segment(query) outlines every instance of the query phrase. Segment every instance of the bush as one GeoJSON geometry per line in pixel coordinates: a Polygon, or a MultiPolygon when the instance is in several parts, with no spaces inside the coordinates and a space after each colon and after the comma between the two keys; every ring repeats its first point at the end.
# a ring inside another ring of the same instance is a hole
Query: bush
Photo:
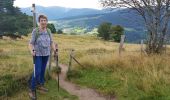
{"type": "Polygon", "coordinates": [[[121,38],[121,35],[123,35],[124,29],[122,26],[118,25],[113,26],[111,23],[105,22],[101,24],[98,29],[98,34],[99,32],[98,37],[101,37],[105,40],[114,40],[116,42],[120,42],[121,38]]]}
{"type": "Polygon", "coordinates": [[[47,26],[51,31],[52,33],[56,33],[56,30],[54,24],[50,23],[48,23],[47,26]]]}

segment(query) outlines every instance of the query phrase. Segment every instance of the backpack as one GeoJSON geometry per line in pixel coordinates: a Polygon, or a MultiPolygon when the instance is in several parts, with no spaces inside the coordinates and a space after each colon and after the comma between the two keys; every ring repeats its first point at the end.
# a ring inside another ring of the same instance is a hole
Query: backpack
{"type": "MultiPolygon", "coordinates": [[[[39,27],[36,27],[35,38],[35,44],[39,36],[39,27]]],[[[50,38],[51,41],[51,31],[48,27],[47,30],[47,32],[50,38]]]]}

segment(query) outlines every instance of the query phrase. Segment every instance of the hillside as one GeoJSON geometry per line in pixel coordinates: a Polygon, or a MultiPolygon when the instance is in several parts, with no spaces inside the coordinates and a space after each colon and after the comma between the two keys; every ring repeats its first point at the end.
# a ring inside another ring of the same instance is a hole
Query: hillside
{"type": "Polygon", "coordinates": [[[138,42],[142,39],[145,39],[146,32],[145,31],[145,27],[141,17],[135,14],[134,12],[128,13],[130,11],[127,9],[120,9],[122,10],[118,10],[107,12],[108,13],[98,14],[88,15],[78,16],[70,17],[59,19],[58,20],[53,22],[56,26],[56,28],[61,29],[59,28],[66,29],[72,28],[79,27],[85,28],[87,32],[93,30],[93,29],[98,27],[102,22],[110,22],[114,25],[120,25],[124,27],[125,29],[126,38],[126,42],[131,42],[140,43],[138,42]]]}
{"type": "MultiPolygon", "coordinates": [[[[141,18],[133,12],[129,13],[129,9],[111,9],[113,10],[105,9],[101,10],[93,9],[86,9],[88,8],[80,9],[69,8],[59,7],[47,7],[37,6],[37,8],[36,8],[38,13],[42,13],[46,14],[49,18],[50,22],[51,22],[55,24],[56,29],[62,29],[66,30],[71,33],[85,34],[93,30],[99,26],[102,22],[110,22],[114,25],[120,25],[124,27],[125,27],[126,41],[127,42],[131,42],[140,43],[138,42],[142,39],[145,39],[145,30],[143,22],[141,18]]],[[[30,8],[22,8],[21,11],[27,13],[25,14],[31,15],[30,8]]]]}

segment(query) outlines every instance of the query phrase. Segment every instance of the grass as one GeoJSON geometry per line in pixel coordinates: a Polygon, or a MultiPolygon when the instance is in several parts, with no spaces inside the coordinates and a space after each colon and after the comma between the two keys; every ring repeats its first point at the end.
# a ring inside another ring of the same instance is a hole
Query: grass
{"type": "Polygon", "coordinates": [[[74,69],[76,72],[77,70],[80,77],[72,77],[72,81],[82,86],[86,86],[92,88],[94,88],[101,93],[107,95],[112,95],[116,96],[119,100],[169,100],[170,98],[170,80],[169,82],[170,69],[169,56],[165,56],[155,55],[149,57],[143,56],[141,56],[137,54],[124,54],[121,58],[113,53],[114,54],[93,55],[91,55],[85,56],[79,59],[80,63],[84,65],[86,67],[81,68],[80,66],[76,65],[75,65],[74,69]]]}
{"type": "MultiPolygon", "coordinates": [[[[76,72],[71,76],[71,81],[72,81],[82,86],[94,88],[101,93],[107,95],[114,95],[120,100],[169,100],[170,98],[169,91],[170,93],[170,83],[169,79],[170,73],[170,61],[169,63],[170,55],[170,48],[167,49],[167,55],[140,56],[140,45],[134,44],[124,44],[124,50],[121,57],[118,56],[118,43],[108,42],[99,39],[93,36],[59,35],[54,35],[54,41],[58,43],[59,47],[59,62],[61,63],[68,64],[69,60],[69,54],[71,49],[76,49],[74,54],[77,60],[84,66],[83,68],[78,65],[74,62],[72,70],[76,72]]],[[[12,41],[14,40],[0,40],[0,74],[0,95],[4,95],[6,89],[9,94],[14,91],[19,91],[18,95],[12,95],[11,99],[18,100],[20,97],[20,94],[22,94],[21,96],[27,96],[27,92],[24,88],[21,92],[20,90],[26,86],[20,87],[23,79],[27,78],[31,74],[33,67],[32,62],[32,58],[27,47],[30,35],[22,40],[12,41]],[[10,84],[14,82],[16,84],[10,84]]],[[[67,94],[68,98],[74,98],[64,91],[58,96],[54,94],[58,92],[49,85],[49,86],[53,92],[45,96],[48,98],[55,96],[59,98],[66,98],[63,94],[67,94]]],[[[48,84],[52,84],[56,82],[52,82],[48,84]]],[[[54,60],[52,64],[54,67],[54,60]]]]}
{"type": "MultiPolygon", "coordinates": [[[[32,58],[28,49],[28,44],[30,37],[30,36],[26,37],[22,37],[25,39],[12,40],[8,39],[0,40],[0,66],[1,64],[0,71],[1,75],[0,76],[1,77],[0,82],[0,96],[6,95],[5,94],[6,91],[8,95],[8,96],[12,96],[12,94],[14,91],[18,91],[23,88],[26,87],[21,84],[24,83],[24,85],[27,81],[27,80],[32,72],[33,69],[32,58]],[[11,84],[14,83],[16,84],[11,84]]],[[[63,63],[68,64],[68,60],[70,50],[73,49],[74,49],[80,53],[75,54],[78,56],[83,56],[86,51],[85,49],[91,48],[95,45],[99,45],[98,48],[102,48],[107,47],[111,49],[110,47],[105,45],[106,44],[110,45],[112,43],[99,40],[95,37],[91,36],[81,36],[63,35],[54,35],[54,41],[58,43],[59,47],[59,58],[60,63],[63,63]],[[82,46],[85,47],[87,48],[82,48],[82,46]]],[[[54,66],[54,60],[52,65],[54,66]]]]}
{"type": "MultiPolygon", "coordinates": [[[[79,99],[75,96],[71,95],[66,91],[61,88],[60,88],[59,92],[57,86],[57,82],[53,80],[51,80],[47,82],[46,85],[46,86],[49,90],[49,92],[45,94],[39,93],[37,90],[37,96],[39,100],[77,100],[79,99]]],[[[14,96],[10,98],[10,97],[7,99],[12,100],[24,100],[22,99],[26,100],[30,100],[28,96],[28,92],[26,91],[21,91],[19,92],[14,96]]]]}
{"type": "Polygon", "coordinates": [[[26,79],[31,74],[32,70],[32,61],[31,56],[28,51],[27,48],[26,43],[28,42],[25,40],[19,40],[15,41],[11,40],[0,40],[0,66],[1,64],[0,71],[1,75],[0,76],[1,77],[0,82],[0,96],[4,95],[5,91],[6,91],[8,95],[11,95],[12,92],[20,90],[19,89],[21,85],[22,87],[22,79],[26,79]]]}

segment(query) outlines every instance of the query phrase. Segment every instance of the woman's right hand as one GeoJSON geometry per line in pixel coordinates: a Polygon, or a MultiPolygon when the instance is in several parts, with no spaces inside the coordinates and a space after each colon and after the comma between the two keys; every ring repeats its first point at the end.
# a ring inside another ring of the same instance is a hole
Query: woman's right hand
{"type": "Polygon", "coordinates": [[[35,56],[36,52],[37,51],[33,50],[31,52],[32,56],[35,56]]]}

